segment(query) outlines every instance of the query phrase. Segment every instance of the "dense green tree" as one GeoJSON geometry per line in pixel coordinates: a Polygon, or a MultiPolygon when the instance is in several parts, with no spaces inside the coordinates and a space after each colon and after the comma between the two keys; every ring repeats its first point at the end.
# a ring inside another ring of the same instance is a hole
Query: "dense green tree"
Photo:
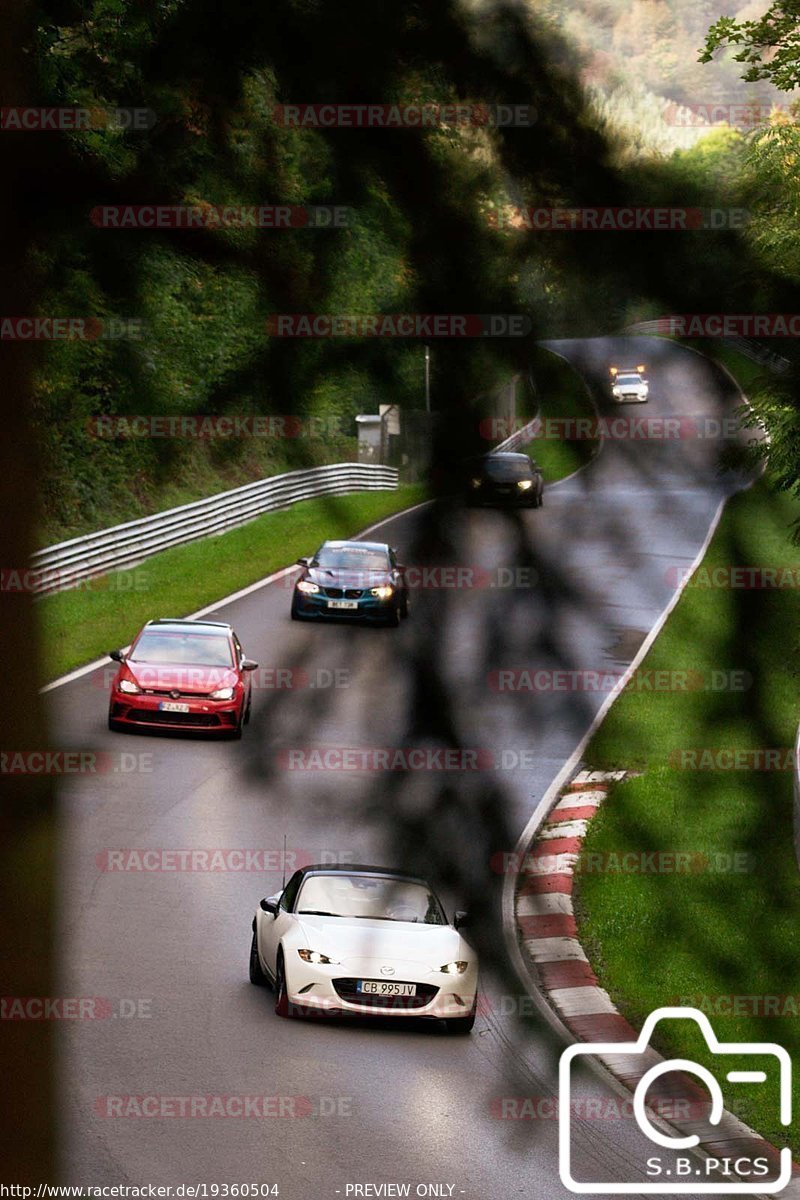
{"type": "Polygon", "coordinates": [[[741,78],[752,82],[766,80],[782,91],[791,91],[800,84],[800,4],[795,0],[776,0],[760,18],[740,21],[730,16],[722,16],[709,28],[700,61],[707,64],[722,47],[737,47],[732,55],[734,62],[747,65],[741,78]]]}
{"type": "MultiPolygon", "coordinates": [[[[40,219],[31,263],[42,283],[42,312],[144,319],[143,340],[54,345],[39,375],[35,419],[53,485],[44,494],[46,529],[69,531],[105,522],[125,508],[158,508],[173,483],[225,469],[237,483],[242,474],[313,460],[313,446],[188,448],[175,443],[88,443],[85,421],[95,413],[281,413],[337,415],[350,435],[355,414],[383,402],[421,405],[421,344],[394,340],[282,340],[265,337],[265,318],[275,312],[526,312],[535,330],[555,335],[612,330],[642,308],[698,312],[750,301],[759,260],[743,255],[735,233],[626,234],[623,254],[618,233],[577,236],[499,227],[488,218],[506,205],[553,206],[689,203],[719,207],[737,190],[701,152],[680,168],[647,161],[647,127],[667,126],[645,90],[630,135],[618,135],[625,106],[585,96],[572,47],[525,6],[471,12],[453,4],[367,7],[358,0],[332,6],[298,0],[277,0],[267,12],[250,0],[227,4],[224,23],[210,0],[46,0],[38,10],[35,81],[41,103],[152,109],[153,123],[145,131],[103,129],[47,136],[57,193],[31,201],[40,219]],[[273,118],[276,103],[376,100],[388,102],[430,100],[533,105],[538,117],[530,128],[332,129],[283,127],[273,118]],[[346,205],[352,219],[334,230],[112,230],[93,226],[88,214],[99,205],[147,203],[206,205],[276,203],[346,205]]],[[[477,339],[436,343],[433,387],[439,408],[452,413],[526,359],[523,340],[477,339]]],[[[627,29],[625,5],[593,5],[591,18],[610,29],[632,65],[642,61],[688,11],[687,4],[662,0],[654,23],[640,4],[634,33],[627,29]]]]}

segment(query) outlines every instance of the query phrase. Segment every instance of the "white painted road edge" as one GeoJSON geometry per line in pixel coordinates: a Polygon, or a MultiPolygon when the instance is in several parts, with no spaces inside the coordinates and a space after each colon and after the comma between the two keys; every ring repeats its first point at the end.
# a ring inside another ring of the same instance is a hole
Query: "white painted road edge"
{"type": "MultiPolygon", "coordinates": [[[[651,648],[680,599],[692,576],[704,558],[718,525],[728,498],[724,497],[719,503],[703,542],[680,584],[659,616],[628,667],[603,702],[571,755],[548,788],[524,829],[517,843],[516,852],[524,851],[555,804],[564,785],[573,775],[587,745],[611,708],[651,648]]],[[[508,875],[504,887],[503,902],[504,924],[506,916],[513,916],[513,900],[517,881],[513,875],[508,875]]],[[[507,937],[511,931],[510,923],[506,928],[507,937]]]]}
{"type": "MultiPolygon", "coordinates": [[[[513,861],[520,864],[542,825],[561,799],[561,791],[573,777],[589,742],[651,648],[680,599],[692,576],[701,563],[716,532],[726,504],[731,497],[723,497],[716,510],[703,543],[683,579],[623,675],[606,698],[564,766],[549,786],[521,835],[515,848],[513,861]]],[[[521,982],[533,999],[538,1011],[564,1045],[575,1044],[578,1040],[567,1028],[542,994],[524,959],[519,943],[516,923],[515,902],[518,872],[506,874],[502,899],[502,920],[507,949],[521,982]]],[[[617,1095],[629,1099],[631,1093],[599,1059],[589,1057],[588,1064],[617,1095]]],[[[779,1194],[787,1200],[800,1200],[800,1181],[796,1178],[779,1194]]],[[[762,1136],[725,1111],[722,1120],[736,1123],[748,1136],[763,1141],[762,1136]]],[[[654,1123],[669,1131],[671,1137],[679,1136],[679,1131],[661,1118],[657,1118],[654,1123]]],[[[703,1159],[709,1156],[700,1145],[693,1152],[703,1159]]],[[[766,1194],[750,1192],[764,1200],[766,1194]]]]}

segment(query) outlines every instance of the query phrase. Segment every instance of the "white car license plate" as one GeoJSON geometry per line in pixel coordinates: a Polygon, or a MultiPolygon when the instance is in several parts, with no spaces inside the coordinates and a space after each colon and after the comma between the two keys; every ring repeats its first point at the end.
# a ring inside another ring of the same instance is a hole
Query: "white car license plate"
{"type": "Polygon", "coordinates": [[[397,983],[378,981],[358,980],[356,990],[364,994],[384,996],[416,996],[416,985],[407,983],[397,983]]]}
{"type": "Polygon", "coordinates": [[[159,702],[159,710],[170,712],[189,713],[190,709],[189,705],[184,703],[168,702],[159,702]]]}
{"type": "Polygon", "coordinates": [[[352,610],[358,608],[358,602],[354,600],[328,600],[327,605],[328,609],[343,609],[352,610]]]}

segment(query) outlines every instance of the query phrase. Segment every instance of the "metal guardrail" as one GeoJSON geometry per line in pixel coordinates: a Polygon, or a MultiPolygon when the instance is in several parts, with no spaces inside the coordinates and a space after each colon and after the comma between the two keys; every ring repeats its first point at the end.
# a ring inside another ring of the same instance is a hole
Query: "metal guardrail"
{"type": "Polygon", "coordinates": [[[793,774],[794,809],[794,842],[797,861],[800,868],[800,727],[799,725],[794,751],[793,774]]]}
{"type": "MultiPolygon", "coordinates": [[[[755,339],[737,336],[720,339],[724,344],[777,374],[783,374],[790,370],[792,364],[789,360],[764,346],[755,339]]],[[[670,319],[664,318],[647,321],[638,322],[628,327],[625,332],[643,334],[664,335],[669,336],[671,332],[670,319]]]]}
{"type": "MultiPolygon", "coordinates": [[[[536,415],[531,418],[522,426],[518,428],[506,438],[493,447],[487,453],[507,452],[514,451],[526,445],[534,438],[540,427],[540,422],[538,414],[540,406],[532,373],[528,371],[527,382],[535,398],[536,415]]],[[[511,381],[511,386],[515,387],[524,377],[520,374],[516,374],[511,381]]],[[[499,390],[506,389],[509,385],[505,384],[499,390]]]]}
{"type": "Polygon", "coordinates": [[[258,481],[194,502],[64,542],[36,552],[31,558],[29,587],[37,596],[63,590],[107,571],[131,566],[165,549],[203,538],[243,524],[265,512],[281,509],[302,500],[357,491],[395,489],[398,485],[398,470],[390,467],[349,462],[296,471],[258,481]]]}
{"type": "Polygon", "coordinates": [[[529,443],[540,429],[541,421],[537,415],[502,442],[492,448],[491,453],[515,451],[529,443]]]}

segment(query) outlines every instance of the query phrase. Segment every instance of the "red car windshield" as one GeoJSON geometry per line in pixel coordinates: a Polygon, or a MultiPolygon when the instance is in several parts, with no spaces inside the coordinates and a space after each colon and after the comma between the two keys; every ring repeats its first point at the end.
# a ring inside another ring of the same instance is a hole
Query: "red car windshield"
{"type": "Polygon", "coordinates": [[[150,664],[169,665],[196,665],[222,667],[232,667],[234,663],[232,648],[229,640],[224,634],[212,633],[148,630],[143,633],[136,643],[129,657],[131,661],[150,664]]]}

